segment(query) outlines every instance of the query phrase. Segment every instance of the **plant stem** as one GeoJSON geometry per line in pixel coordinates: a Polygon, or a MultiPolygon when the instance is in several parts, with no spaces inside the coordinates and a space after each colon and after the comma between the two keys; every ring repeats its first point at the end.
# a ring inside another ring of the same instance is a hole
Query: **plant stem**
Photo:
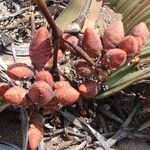
{"type": "Polygon", "coordinates": [[[57,58],[59,46],[59,39],[61,38],[62,34],[61,30],[59,29],[55,23],[54,19],[53,19],[51,14],[48,9],[44,1],[45,0],[36,0],[35,2],[38,6],[45,17],[47,21],[52,29],[53,44],[54,48],[54,55],[53,64],[52,71],[54,78],[56,81],[60,79],[59,78],[57,71],[57,58]]]}
{"type": "Polygon", "coordinates": [[[79,55],[87,61],[90,65],[94,67],[95,71],[95,75],[97,79],[97,80],[101,82],[102,80],[103,73],[99,71],[101,70],[99,69],[98,69],[95,63],[87,53],[80,47],[76,45],[74,45],[74,44],[69,42],[62,37],[62,40],[71,46],[77,53],[79,55]],[[101,76],[99,76],[100,73],[101,76]]]}
{"type": "Polygon", "coordinates": [[[52,30],[52,34],[53,40],[52,39],[54,50],[54,54],[53,65],[51,71],[52,69],[53,78],[54,76],[55,81],[59,81],[60,78],[58,72],[58,68],[57,64],[58,60],[58,55],[59,43],[59,39],[56,35],[54,30],[52,30]]]}
{"type": "Polygon", "coordinates": [[[61,37],[61,31],[57,26],[55,23],[54,18],[53,20],[52,16],[47,7],[44,0],[34,0],[36,4],[37,4],[44,16],[48,22],[52,29],[55,33],[58,38],[61,37]]]}
{"type": "Polygon", "coordinates": [[[91,66],[95,66],[95,64],[93,60],[92,61],[91,57],[89,57],[87,53],[83,50],[82,49],[82,48],[69,42],[63,38],[61,39],[68,44],[75,50],[76,50],[77,54],[78,54],[88,62],[91,66]]]}
{"type": "Polygon", "coordinates": [[[71,83],[73,83],[73,81],[63,73],[59,70],[58,71],[59,75],[61,76],[66,80],[71,83]]]}

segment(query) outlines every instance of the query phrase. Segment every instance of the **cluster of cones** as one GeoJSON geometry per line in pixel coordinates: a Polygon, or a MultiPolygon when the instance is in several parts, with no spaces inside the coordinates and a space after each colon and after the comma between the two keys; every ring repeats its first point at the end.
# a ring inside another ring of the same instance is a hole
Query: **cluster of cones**
{"type": "MultiPolygon", "coordinates": [[[[52,102],[56,104],[60,103],[64,105],[70,105],[77,101],[81,95],[85,99],[89,99],[95,96],[99,90],[96,81],[89,80],[79,84],[77,89],[73,88],[68,81],[60,81],[54,82],[53,77],[47,69],[51,67],[53,63],[53,48],[51,43],[52,39],[48,31],[45,27],[41,27],[41,28],[37,30],[32,39],[30,46],[30,56],[32,63],[34,67],[31,67],[25,64],[21,63],[15,63],[9,66],[6,72],[14,84],[12,88],[9,83],[0,83],[0,96],[4,97],[6,101],[14,105],[21,106],[34,104],[42,107],[52,102]],[[30,81],[30,86],[26,87],[24,86],[22,87],[15,84],[16,81],[30,81]],[[30,80],[32,79],[32,83],[30,80]]],[[[143,22],[135,26],[131,32],[132,33],[124,38],[124,32],[123,23],[120,21],[115,22],[106,29],[103,36],[99,37],[92,29],[88,28],[85,30],[81,41],[75,36],[67,33],[63,33],[63,38],[76,46],[81,46],[84,51],[94,60],[95,58],[99,58],[98,67],[102,68],[106,70],[118,69],[126,63],[128,59],[140,54],[142,47],[149,37],[149,32],[145,23],[143,22]]],[[[75,70],[78,75],[82,77],[89,77],[94,75],[95,71],[92,65],[85,60],[81,58],[75,65],[75,70]]],[[[70,51],[74,55],[78,55],[74,49],[67,43],[63,40],[60,39],[60,48],[58,52],[58,61],[62,60],[64,51],[70,51]]]]}
{"type": "MultiPolygon", "coordinates": [[[[22,107],[35,105],[42,109],[46,111],[58,109],[59,104],[64,105],[70,105],[76,102],[81,97],[85,99],[91,99],[98,93],[99,89],[96,81],[92,80],[84,81],[78,85],[76,89],[67,81],[64,80],[55,82],[52,75],[48,70],[52,67],[53,63],[54,55],[52,42],[52,38],[48,31],[45,27],[41,27],[41,28],[37,30],[32,39],[30,46],[30,56],[33,66],[32,68],[26,64],[22,63],[15,63],[9,66],[8,67],[6,73],[11,80],[12,84],[4,82],[0,83],[0,96],[4,98],[7,102],[13,105],[22,107]],[[18,82],[24,84],[18,84],[18,82]],[[26,84],[29,82],[31,84],[26,84]]],[[[125,65],[128,60],[140,54],[142,48],[144,44],[149,38],[149,32],[145,23],[143,22],[135,26],[131,32],[131,34],[127,36],[124,35],[124,29],[123,24],[120,20],[110,25],[105,31],[103,36],[99,37],[92,29],[89,28],[88,27],[80,37],[80,41],[77,36],[71,34],[65,33],[62,34],[62,37],[67,41],[75,46],[82,48],[87,55],[94,61],[98,58],[98,63],[97,67],[106,70],[112,70],[117,69],[125,65]]],[[[79,76],[87,78],[95,75],[95,66],[93,66],[88,62],[82,58],[75,63],[75,71],[79,76]]],[[[60,39],[60,44],[57,57],[59,62],[64,56],[64,51],[70,51],[72,55],[78,56],[78,54],[72,46],[64,41],[65,40],[60,39]]],[[[35,120],[33,123],[35,128],[38,125],[35,120]]],[[[40,135],[42,134],[42,130],[40,130],[40,135]]]]}

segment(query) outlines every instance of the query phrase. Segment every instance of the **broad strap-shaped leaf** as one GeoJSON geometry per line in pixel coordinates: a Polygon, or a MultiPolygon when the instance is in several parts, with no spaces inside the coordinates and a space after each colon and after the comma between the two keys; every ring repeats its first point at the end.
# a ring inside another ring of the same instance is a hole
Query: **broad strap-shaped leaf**
{"type": "Polygon", "coordinates": [[[115,12],[120,13],[123,15],[123,20],[125,27],[126,34],[127,33],[129,33],[132,28],[137,24],[142,21],[146,22],[147,25],[150,30],[150,1],[148,0],[136,0],[132,1],[128,0],[107,0],[110,4],[114,10],[115,12]]]}
{"type": "Polygon", "coordinates": [[[59,27],[64,30],[65,28],[66,30],[69,24],[70,24],[81,15],[86,15],[90,6],[92,0],[71,0],[69,4],[65,10],[61,13],[55,21],[58,27],[59,27]]]}
{"type": "Polygon", "coordinates": [[[100,11],[100,9],[102,5],[102,1],[92,0],[90,7],[88,11],[88,14],[87,14],[85,22],[83,28],[83,32],[88,26],[88,28],[92,28],[96,30],[99,30],[95,25],[97,21],[100,11]]]}

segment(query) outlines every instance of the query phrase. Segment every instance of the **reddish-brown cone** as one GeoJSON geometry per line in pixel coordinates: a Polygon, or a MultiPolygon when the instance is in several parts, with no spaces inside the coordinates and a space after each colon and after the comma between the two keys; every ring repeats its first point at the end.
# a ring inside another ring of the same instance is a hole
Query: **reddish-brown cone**
{"type": "Polygon", "coordinates": [[[116,46],[120,43],[124,36],[124,29],[122,21],[116,21],[113,23],[106,29],[102,38],[102,41],[104,49],[108,49],[107,50],[109,49],[116,48],[116,46]]]}
{"type": "Polygon", "coordinates": [[[99,56],[101,56],[102,45],[100,37],[91,29],[90,28],[86,28],[85,32],[84,33],[83,41],[82,42],[82,46],[86,53],[91,57],[95,58],[99,56]]]}
{"type": "Polygon", "coordinates": [[[87,61],[81,60],[75,64],[77,74],[83,77],[89,77],[93,74],[93,70],[92,66],[91,66],[86,62],[87,61]]]}
{"type": "Polygon", "coordinates": [[[82,97],[86,99],[91,99],[92,98],[98,93],[97,84],[95,81],[87,81],[82,83],[81,83],[78,88],[79,91],[82,97]]]}
{"type": "Polygon", "coordinates": [[[4,82],[0,83],[0,97],[3,97],[5,93],[10,87],[10,85],[4,82]]]}
{"type": "Polygon", "coordinates": [[[29,150],[37,150],[40,144],[40,143],[42,140],[44,132],[42,120],[42,116],[40,114],[34,113],[31,119],[31,123],[29,127],[28,136],[28,142],[29,150]]]}
{"type": "Polygon", "coordinates": [[[48,31],[46,27],[42,27],[38,29],[33,36],[33,37],[30,44],[29,52],[31,60],[36,70],[41,71],[44,67],[44,66],[50,58],[52,55],[52,51],[51,53],[52,47],[51,42],[51,38],[48,31]]]}
{"type": "MultiPolygon", "coordinates": [[[[64,39],[71,43],[75,45],[78,45],[79,43],[79,39],[76,37],[67,33],[63,33],[63,35],[62,35],[64,39]]],[[[60,48],[64,51],[68,50],[72,52],[72,53],[76,53],[74,49],[68,44],[62,40],[60,42],[60,48]]]]}
{"type": "Polygon", "coordinates": [[[54,97],[54,99],[60,103],[64,104],[65,105],[70,105],[76,102],[79,98],[80,94],[77,90],[72,87],[63,87],[57,90],[56,91],[54,97]]]}
{"type": "Polygon", "coordinates": [[[104,68],[111,69],[116,69],[122,66],[126,63],[126,59],[127,57],[126,52],[120,49],[111,49],[103,56],[102,61],[101,63],[104,68]]]}
{"type": "Polygon", "coordinates": [[[52,89],[48,83],[44,81],[38,81],[34,83],[29,90],[28,95],[34,104],[41,106],[42,106],[49,102],[53,97],[53,93],[52,89]]]}
{"type": "Polygon", "coordinates": [[[124,37],[122,41],[119,43],[118,48],[119,48],[125,51],[127,55],[127,56],[132,57],[138,54],[139,50],[138,52],[138,46],[139,48],[137,40],[132,36],[127,36],[125,37],[124,37]]]}
{"type": "Polygon", "coordinates": [[[13,105],[19,105],[19,106],[23,105],[26,99],[27,90],[21,87],[15,86],[10,88],[5,92],[4,97],[4,99],[9,103],[13,105]]]}
{"type": "Polygon", "coordinates": [[[138,44],[138,54],[142,53],[141,52],[141,48],[142,49],[144,43],[143,42],[142,38],[140,37],[134,37],[136,40],[138,44]]]}
{"type": "Polygon", "coordinates": [[[30,69],[32,68],[23,63],[14,63],[16,64],[9,65],[7,69],[7,74],[11,79],[16,80],[24,80],[30,78],[34,76],[34,73],[32,69],[30,69]]]}
{"type": "Polygon", "coordinates": [[[141,37],[143,39],[143,43],[145,43],[149,38],[149,31],[145,23],[146,22],[142,22],[138,24],[132,29],[131,34],[132,35],[136,37],[141,37]]]}
{"type": "Polygon", "coordinates": [[[45,70],[38,72],[35,77],[35,81],[44,81],[48,83],[51,87],[53,87],[54,83],[52,75],[47,71],[43,71],[45,70]]]}
{"type": "Polygon", "coordinates": [[[62,81],[64,80],[60,81],[54,83],[54,88],[53,86],[54,90],[58,90],[58,89],[71,87],[70,83],[67,81],[62,81]]]}

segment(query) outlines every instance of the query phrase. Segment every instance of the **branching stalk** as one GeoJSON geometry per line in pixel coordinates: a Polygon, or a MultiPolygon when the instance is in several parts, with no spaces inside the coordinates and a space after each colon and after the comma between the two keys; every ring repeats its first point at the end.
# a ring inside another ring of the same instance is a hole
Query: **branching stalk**
{"type": "Polygon", "coordinates": [[[59,80],[59,78],[57,74],[56,76],[57,72],[57,58],[59,46],[59,40],[62,35],[62,33],[60,29],[59,29],[55,23],[54,19],[53,19],[51,14],[48,9],[44,1],[45,0],[36,0],[35,2],[38,6],[45,17],[50,26],[51,26],[52,30],[53,41],[54,51],[54,57],[52,71],[54,75],[55,80],[59,80]]]}
{"type": "Polygon", "coordinates": [[[37,4],[44,16],[51,27],[53,31],[54,31],[57,36],[57,37],[61,37],[61,31],[57,26],[55,23],[54,19],[53,19],[51,14],[48,9],[44,0],[34,0],[36,4],[37,4]]]}

